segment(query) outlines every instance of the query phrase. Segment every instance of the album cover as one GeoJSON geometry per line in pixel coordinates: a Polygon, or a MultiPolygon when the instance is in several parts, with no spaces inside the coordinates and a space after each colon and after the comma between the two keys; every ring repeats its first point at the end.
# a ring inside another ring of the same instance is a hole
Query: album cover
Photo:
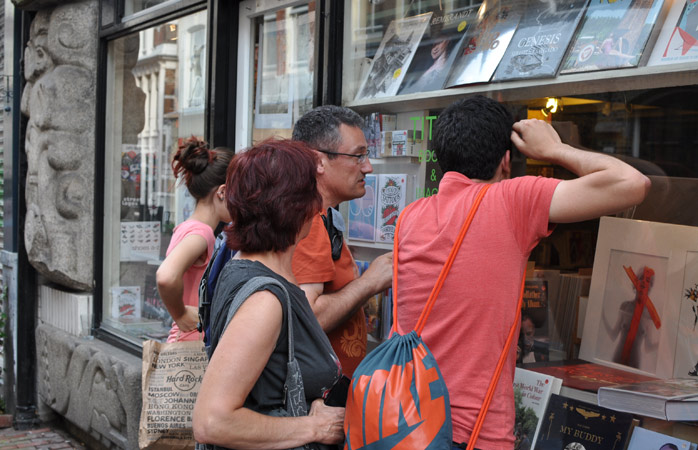
{"type": "Polygon", "coordinates": [[[367,75],[357,93],[357,100],[383,97],[396,95],[419,44],[431,18],[431,12],[420,15],[392,21],[386,32],[375,56],[372,61],[367,75]]]}
{"type": "Polygon", "coordinates": [[[485,0],[480,7],[478,14],[479,19],[477,23],[470,26],[462,40],[446,84],[447,87],[452,87],[476,83],[484,83],[489,82],[504,54],[514,34],[525,8],[525,2],[510,0],[485,0]]]}
{"type": "Polygon", "coordinates": [[[544,2],[540,1],[528,2],[526,10],[510,43],[493,77],[492,81],[498,81],[533,78],[555,77],[569,44],[590,0],[553,0],[544,2]]]}

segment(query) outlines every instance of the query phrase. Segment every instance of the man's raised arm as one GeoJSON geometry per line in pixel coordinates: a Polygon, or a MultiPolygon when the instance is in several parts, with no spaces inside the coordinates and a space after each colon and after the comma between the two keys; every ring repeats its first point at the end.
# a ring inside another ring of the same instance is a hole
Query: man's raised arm
{"type": "Polygon", "coordinates": [[[551,125],[546,122],[535,119],[526,119],[514,124],[511,138],[514,145],[527,157],[552,163],[563,167],[580,177],[575,179],[561,181],[554,192],[550,208],[549,223],[565,223],[583,221],[609,214],[613,214],[638,204],[644,200],[650,188],[650,180],[636,169],[617,158],[606,154],[580,150],[563,143],[551,125]]]}

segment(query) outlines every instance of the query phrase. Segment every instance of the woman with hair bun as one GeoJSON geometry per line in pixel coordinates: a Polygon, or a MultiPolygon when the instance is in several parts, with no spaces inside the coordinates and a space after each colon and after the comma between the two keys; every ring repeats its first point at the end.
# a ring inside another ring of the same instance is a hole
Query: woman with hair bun
{"type": "Polygon", "coordinates": [[[167,342],[197,340],[202,338],[197,330],[198,318],[198,288],[200,280],[212,254],[215,240],[214,231],[220,222],[230,222],[230,217],[226,205],[224,193],[227,168],[235,152],[221,146],[211,150],[206,143],[195,138],[191,137],[182,144],[173,158],[172,167],[175,177],[183,180],[189,192],[196,201],[195,209],[189,218],[175,227],[165,258],[158,269],[156,276],[158,291],[162,300],[173,320],[167,342]]]}

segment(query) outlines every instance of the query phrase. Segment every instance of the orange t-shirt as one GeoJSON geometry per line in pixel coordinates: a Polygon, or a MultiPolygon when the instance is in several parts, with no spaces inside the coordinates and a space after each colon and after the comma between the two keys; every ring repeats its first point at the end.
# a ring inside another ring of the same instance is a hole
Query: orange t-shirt
{"type": "MultiPolygon", "coordinates": [[[[292,264],[294,274],[299,284],[324,283],[324,294],[332,293],[341,289],[355,278],[355,263],[345,243],[343,246],[340,258],[336,261],[332,260],[330,238],[319,213],[313,220],[309,235],[298,243],[294,253],[292,264]]],[[[331,344],[341,363],[344,374],[351,377],[356,367],[366,355],[367,339],[367,331],[363,308],[360,308],[351,318],[328,334],[331,344]]]]}

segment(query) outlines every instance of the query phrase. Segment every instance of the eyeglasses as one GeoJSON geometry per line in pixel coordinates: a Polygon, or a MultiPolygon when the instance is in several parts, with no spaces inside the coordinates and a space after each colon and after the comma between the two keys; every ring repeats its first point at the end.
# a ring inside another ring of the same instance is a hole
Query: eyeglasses
{"type": "Polygon", "coordinates": [[[357,164],[362,164],[368,160],[369,153],[357,154],[353,154],[337,152],[326,150],[316,149],[317,151],[330,155],[340,155],[352,157],[357,159],[357,164]]]}

